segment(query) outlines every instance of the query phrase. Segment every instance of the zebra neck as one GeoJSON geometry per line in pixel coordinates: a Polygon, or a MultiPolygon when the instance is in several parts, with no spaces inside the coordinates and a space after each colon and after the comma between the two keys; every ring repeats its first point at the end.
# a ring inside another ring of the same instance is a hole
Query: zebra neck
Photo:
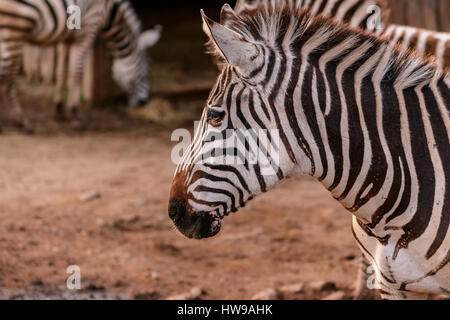
{"type": "Polygon", "coordinates": [[[427,81],[430,77],[430,66],[425,64],[418,75],[419,85],[408,86],[414,79],[414,73],[408,73],[409,79],[402,80],[402,73],[398,74],[394,82],[390,81],[391,53],[388,47],[362,47],[355,50],[360,53],[363,49],[368,55],[355,54],[351,51],[344,57],[324,63],[323,55],[310,55],[308,59],[299,58],[294,64],[289,83],[296,83],[296,87],[288,90],[288,95],[301,94],[297,101],[289,99],[285,107],[288,115],[293,114],[298,123],[289,123],[297,139],[302,142],[302,148],[310,158],[313,165],[312,175],[320,181],[342,205],[358,218],[372,227],[376,227],[384,219],[398,215],[407,203],[407,197],[414,191],[414,186],[420,179],[424,183],[435,179],[434,173],[430,169],[433,157],[437,158],[440,145],[444,150],[447,142],[443,138],[436,142],[436,149],[431,148],[427,141],[431,134],[423,117],[431,112],[437,120],[444,118],[448,123],[448,114],[440,113],[445,107],[437,105],[439,101],[434,96],[437,91],[447,92],[446,77],[439,80],[427,81]],[[431,101],[433,104],[425,105],[424,101],[431,101]],[[420,176],[416,174],[413,170],[420,170],[420,176]]]}
{"type": "Polygon", "coordinates": [[[138,50],[138,39],[141,28],[139,21],[134,11],[128,1],[117,0],[113,2],[107,22],[103,30],[103,34],[108,46],[112,51],[114,58],[119,59],[127,58],[138,50]]]}

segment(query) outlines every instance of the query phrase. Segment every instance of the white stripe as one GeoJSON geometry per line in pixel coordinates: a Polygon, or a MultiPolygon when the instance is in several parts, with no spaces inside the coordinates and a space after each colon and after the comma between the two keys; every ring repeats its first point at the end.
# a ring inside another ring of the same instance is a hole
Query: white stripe
{"type": "MultiPolygon", "coordinates": [[[[333,191],[333,195],[338,198],[340,198],[344,192],[347,185],[350,172],[353,169],[350,160],[350,140],[349,125],[347,103],[343,86],[343,74],[346,70],[363,56],[370,48],[372,46],[370,42],[366,42],[356,49],[343,60],[340,63],[337,68],[336,75],[336,80],[338,87],[341,105],[341,117],[340,130],[342,141],[343,171],[341,179],[339,183],[333,191]]],[[[355,76],[355,84],[358,80],[355,76]]],[[[356,97],[357,93],[355,93],[356,97]]]]}
{"type": "Polygon", "coordinates": [[[341,202],[345,207],[353,207],[356,203],[356,197],[367,176],[368,173],[371,166],[372,158],[372,149],[365,118],[363,110],[361,86],[364,78],[377,64],[387,48],[383,46],[362,65],[355,74],[355,93],[356,99],[364,142],[364,151],[363,164],[356,180],[347,197],[341,202]]]}

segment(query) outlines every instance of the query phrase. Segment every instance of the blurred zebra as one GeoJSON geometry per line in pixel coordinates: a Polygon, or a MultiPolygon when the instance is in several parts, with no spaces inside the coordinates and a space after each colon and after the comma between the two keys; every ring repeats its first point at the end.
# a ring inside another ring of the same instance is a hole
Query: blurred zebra
{"type": "Polygon", "coordinates": [[[426,298],[428,293],[450,294],[450,123],[450,75],[437,68],[431,61],[413,52],[401,52],[387,41],[335,22],[328,18],[311,16],[308,12],[267,5],[237,15],[227,4],[223,8],[221,25],[203,15],[204,29],[211,41],[212,49],[226,61],[216,84],[209,97],[193,141],[176,170],[170,195],[169,216],[185,236],[198,239],[215,236],[219,231],[224,217],[236,211],[256,196],[275,187],[285,178],[297,175],[310,175],[320,181],[353,216],[353,235],[374,269],[375,285],[386,299],[426,298]],[[262,136],[254,132],[264,132],[269,144],[261,144],[262,136]]]}
{"type": "Polygon", "coordinates": [[[442,32],[437,32],[425,29],[399,25],[389,25],[382,34],[394,43],[398,43],[402,51],[408,48],[415,50],[420,53],[431,56],[435,61],[439,68],[448,69],[450,68],[450,33],[442,32]]]}
{"type": "MultiPolygon", "coordinates": [[[[394,43],[398,43],[404,51],[409,48],[424,54],[433,56],[439,68],[450,68],[450,33],[433,31],[414,27],[391,24],[388,23],[388,19],[390,10],[385,0],[365,0],[361,1],[353,0],[282,0],[290,5],[306,9],[310,9],[312,14],[323,14],[334,18],[340,21],[348,22],[353,27],[359,27],[364,30],[373,31],[375,34],[386,37],[394,43]],[[375,14],[381,14],[378,20],[375,14]]],[[[270,2],[275,3],[281,0],[238,0],[235,8],[237,13],[246,10],[255,10],[259,4],[270,2]]]]}
{"type": "Polygon", "coordinates": [[[68,104],[71,117],[76,125],[80,124],[79,111],[81,79],[86,55],[93,46],[95,40],[98,35],[103,36],[111,50],[114,58],[113,67],[113,76],[120,86],[128,92],[130,105],[143,105],[148,101],[150,88],[149,79],[149,64],[146,49],[156,43],[160,36],[160,28],[142,32],[140,22],[129,1],[120,0],[0,0],[0,83],[7,106],[11,108],[10,117],[16,125],[22,126],[26,131],[32,131],[33,127],[28,119],[24,115],[14,87],[14,81],[20,71],[24,44],[28,43],[41,46],[58,44],[59,58],[57,70],[56,117],[63,117],[63,94],[65,79],[64,75],[65,71],[64,63],[67,55],[69,56],[67,75],[68,79],[67,84],[69,89],[68,104]],[[71,17],[80,23],[79,28],[70,26],[71,17]]]}
{"type": "Polygon", "coordinates": [[[364,30],[372,31],[379,34],[384,29],[388,22],[389,14],[389,10],[386,1],[382,0],[237,0],[235,8],[235,12],[239,14],[244,11],[255,11],[259,5],[267,3],[275,4],[281,1],[293,8],[309,9],[312,15],[316,15],[321,14],[350,24],[351,27],[358,27],[364,30]]]}

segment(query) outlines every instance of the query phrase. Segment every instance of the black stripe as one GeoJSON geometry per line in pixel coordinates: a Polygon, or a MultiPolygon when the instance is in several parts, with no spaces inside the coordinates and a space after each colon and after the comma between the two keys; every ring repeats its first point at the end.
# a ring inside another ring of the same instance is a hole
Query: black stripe
{"type": "Polygon", "coordinates": [[[58,28],[58,22],[57,15],[53,7],[49,2],[49,0],[44,0],[48,8],[52,18],[54,22],[52,32],[51,31],[50,36],[53,35],[58,28]]]}
{"type": "Polygon", "coordinates": [[[407,108],[408,119],[410,128],[410,140],[415,168],[417,168],[416,174],[418,182],[418,191],[417,208],[412,219],[407,224],[402,227],[404,233],[398,241],[394,252],[393,259],[397,257],[399,250],[408,248],[409,243],[420,237],[424,233],[430,222],[434,201],[435,179],[435,173],[433,169],[430,155],[428,148],[428,144],[422,119],[422,110],[417,95],[414,91],[414,88],[410,88],[403,91],[407,108]]]}
{"type": "MultiPolygon", "coordinates": [[[[450,134],[444,124],[441,113],[439,111],[439,107],[433,93],[427,85],[422,91],[424,95],[426,107],[432,124],[433,133],[436,144],[434,147],[438,150],[443,168],[445,179],[445,188],[443,204],[439,226],[434,240],[426,254],[427,259],[431,258],[441,246],[449,230],[450,222],[450,162],[448,158],[450,154],[449,139],[450,134]]],[[[441,80],[440,86],[445,85],[441,80]]]]}
{"type": "Polygon", "coordinates": [[[371,146],[372,154],[371,163],[362,164],[369,167],[366,178],[359,191],[355,200],[355,205],[352,210],[356,211],[365,204],[373,197],[376,196],[382,187],[386,177],[387,171],[387,162],[381,143],[376,120],[377,116],[376,112],[377,108],[374,88],[371,77],[370,75],[363,80],[361,87],[362,94],[361,94],[363,114],[364,114],[365,122],[371,146]],[[364,198],[361,198],[365,190],[372,184],[374,185],[364,198]]]}
{"type": "MultiPolygon", "coordinates": [[[[313,135],[314,141],[319,151],[320,158],[323,168],[325,175],[328,170],[328,166],[326,154],[324,145],[321,136],[317,121],[315,108],[311,93],[312,89],[313,71],[314,70],[312,65],[308,65],[304,78],[303,86],[301,90],[301,94],[302,108],[307,120],[308,125],[313,135]]],[[[324,174],[321,175],[324,176],[324,174]]]]}
{"type": "Polygon", "coordinates": [[[332,185],[327,189],[330,191],[334,190],[342,178],[343,170],[342,140],[339,123],[341,122],[341,102],[336,80],[336,72],[337,64],[333,63],[328,63],[325,70],[326,80],[329,86],[331,103],[332,106],[329,114],[326,118],[326,125],[330,149],[334,159],[335,176],[332,185]]]}
{"type": "Polygon", "coordinates": [[[113,26],[114,21],[117,15],[118,9],[121,3],[115,1],[110,12],[110,14],[108,20],[103,30],[103,32],[108,33],[106,32],[110,31],[113,26]]]}
{"type": "Polygon", "coordinates": [[[239,170],[231,166],[223,165],[214,165],[207,163],[206,162],[205,166],[213,170],[216,170],[224,172],[230,172],[236,175],[241,185],[249,194],[251,193],[247,183],[239,170]]]}
{"type": "MultiPolygon", "coordinates": [[[[207,192],[211,193],[220,194],[224,195],[230,198],[231,202],[231,209],[233,212],[237,211],[235,203],[235,198],[233,194],[231,192],[224,190],[216,188],[212,188],[207,186],[197,186],[194,191],[197,192],[207,192]]],[[[224,212],[227,212],[227,206],[225,203],[224,212]]],[[[243,206],[243,203],[241,203],[240,206],[243,206]]]]}
{"type": "MultiPolygon", "coordinates": [[[[263,122],[259,117],[255,109],[254,104],[254,98],[252,90],[250,93],[249,100],[249,109],[252,116],[255,121],[261,129],[267,130],[267,138],[270,143],[271,143],[272,147],[276,147],[272,144],[273,141],[270,132],[263,122]]],[[[282,168],[278,168],[277,175],[279,180],[282,180],[284,177],[284,175],[281,169],[282,168]]],[[[267,150],[262,151],[267,153],[267,150]]]]}
{"type": "Polygon", "coordinates": [[[232,181],[227,178],[224,178],[212,175],[211,174],[201,170],[200,170],[195,173],[197,174],[199,179],[202,178],[209,180],[213,182],[223,182],[228,184],[235,188],[238,192],[239,196],[238,200],[240,204],[244,204],[244,195],[242,190],[235,185],[232,181]]]}
{"type": "MultiPolygon", "coordinates": [[[[310,147],[303,134],[300,128],[298,120],[295,115],[295,110],[296,102],[293,101],[295,91],[298,85],[302,62],[300,57],[296,57],[292,63],[291,76],[288,83],[288,87],[285,94],[285,108],[290,127],[294,134],[298,145],[309,159],[310,159],[312,168],[311,171],[313,175],[315,172],[315,166],[310,147]]],[[[277,80],[270,96],[270,101],[274,101],[276,98],[284,77],[286,76],[286,57],[284,53],[282,53],[281,66],[279,71],[277,80]]],[[[273,110],[274,114],[277,111],[273,110]]]]}

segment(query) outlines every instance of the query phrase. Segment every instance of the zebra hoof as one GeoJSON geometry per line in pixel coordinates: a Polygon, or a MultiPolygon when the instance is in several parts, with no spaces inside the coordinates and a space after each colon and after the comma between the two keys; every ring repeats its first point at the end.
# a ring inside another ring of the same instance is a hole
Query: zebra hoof
{"type": "Polygon", "coordinates": [[[21,119],[19,120],[15,120],[13,121],[13,125],[18,128],[23,132],[26,134],[33,134],[35,130],[34,131],[34,127],[31,122],[27,119],[21,119]]]}
{"type": "Polygon", "coordinates": [[[371,290],[367,288],[362,288],[364,289],[355,290],[353,297],[353,300],[379,300],[380,298],[380,294],[378,290],[371,290]]]}

